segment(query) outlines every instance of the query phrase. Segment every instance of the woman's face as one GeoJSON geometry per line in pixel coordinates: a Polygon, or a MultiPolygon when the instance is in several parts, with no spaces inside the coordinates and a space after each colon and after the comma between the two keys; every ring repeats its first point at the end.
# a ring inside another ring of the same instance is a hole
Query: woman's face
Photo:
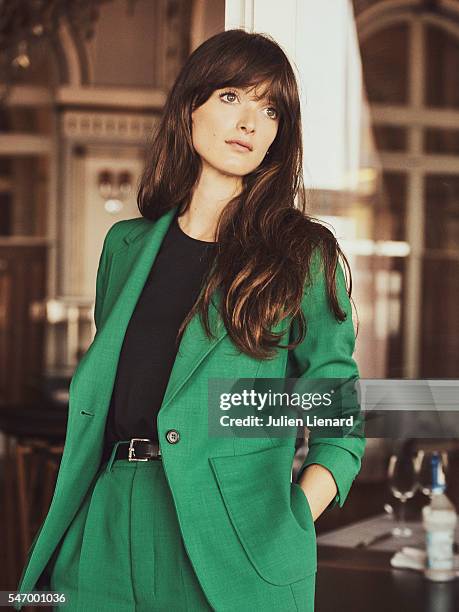
{"type": "Polygon", "coordinates": [[[250,173],[260,165],[276,136],[279,122],[277,109],[266,98],[256,99],[257,89],[230,87],[214,91],[207,101],[192,112],[192,134],[193,144],[203,163],[224,174],[241,177],[250,173]]]}

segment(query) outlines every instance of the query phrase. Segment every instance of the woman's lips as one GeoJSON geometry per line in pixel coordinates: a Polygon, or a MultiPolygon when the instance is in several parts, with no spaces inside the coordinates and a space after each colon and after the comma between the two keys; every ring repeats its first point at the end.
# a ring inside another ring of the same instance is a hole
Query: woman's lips
{"type": "Polygon", "coordinates": [[[243,145],[236,141],[226,141],[227,144],[231,146],[234,150],[242,152],[250,152],[251,150],[247,144],[247,146],[243,145]]]}

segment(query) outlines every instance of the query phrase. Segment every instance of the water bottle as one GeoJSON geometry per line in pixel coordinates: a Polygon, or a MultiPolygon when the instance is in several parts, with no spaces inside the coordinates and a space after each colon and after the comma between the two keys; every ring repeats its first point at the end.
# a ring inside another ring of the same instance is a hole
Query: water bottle
{"type": "Polygon", "coordinates": [[[424,529],[426,534],[426,565],[424,574],[427,579],[438,582],[443,582],[455,579],[453,546],[457,516],[454,506],[445,494],[446,487],[445,478],[438,454],[433,454],[432,459],[432,484],[431,503],[423,508],[422,512],[424,529]]]}

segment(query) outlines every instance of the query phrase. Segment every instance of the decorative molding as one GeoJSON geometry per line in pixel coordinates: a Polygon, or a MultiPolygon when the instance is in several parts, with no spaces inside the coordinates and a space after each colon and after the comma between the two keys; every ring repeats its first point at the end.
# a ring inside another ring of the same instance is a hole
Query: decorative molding
{"type": "Polygon", "coordinates": [[[53,95],[51,90],[45,86],[23,85],[13,85],[8,96],[4,103],[5,106],[25,107],[28,106],[34,107],[39,106],[50,106],[53,102],[53,95]]]}
{"type": "Polygon", "coordinates": [[[144,142],[145,137],[149,135],[156,124],[157,118],[150,115],[144,114],[105,113],[95,112],[73,111],[64,111],[61,116],[61,135],[69,139],[89,138],[94,139],[99,139],[105,142],[109,141],[144,142]]]}
{"type": "Polygon", "coordinates": [[[63,54],[64,54],[67,66],[68,76],[68,84],[75,87],[82,84],[82,76],[81,59],[77,50],[74,36],[67,21],[62,19],[59,29],[59,38],[63,54]]]}
{"type": "Polygon", "coordinates": [[[14,236],[0,236],[0,247],[18,247],[43,246],[51,246],[54,242],[50,239],[41,237],[16,235],[14,236]]]}
{"type": "Polygon", "coordinates": [[[371,113],[373,122],[379,125],[417,126],[421,124],[425,127],[432,127],[450,129],[457,129],[459,125],[459,110],[450,109],[424,108],[413,110],[409,107],[405,106],[376,104],[371,104],[371,113]]]}
{"type": "Polygon", "coordinates": [[[457,38],[459,37],[459,12],[455,18],[441,13],[431,13],[427,12],[416,15],[415,11],[402,10],[389,13],[383,12],[379,15],[374,15],[370,18],[365,12],[357,21],[359,40],[363,41],[375,33],[379,32],[395,24],[405,22],[410,24],[416,16],[422,23],[428,23],[444,30],[457,38]]]}
{"type": "Polygon", "coordinates": [[[401,12],[412,16],[414,12],[421,15],[440,16],[449,20],[454,23],[459,24],[459,3],[455,0],[439,0],[434,12],[426,8],[422,0],[353,0],[354,10],[359,34],[365,37],[369,26],[374,30],[378,30],[383,28],[381,20],[386,19],[394,21],[401,17],[401,12]]]}
{"type": "Polygon", "coordinates": [[[85,105],[89,106],[139,108],[163,109],[166,98],[166,91],[155,89],[145,89],[125,87],[98,87],[94,86],[82,87],[69,87],[65,86],[59,88],[56,92],[55,101],[60,104],[65,105],[85,105]]]}
{"type": "Polygon", "coordinates": [[[53,149],[53,142],[51,137],[46,136],[19,132],[11,133],[0,132],[0,155],[7,155],[15,156],[26,155],[36,155],[51,154],[53,149]]]}
{"type": "Polygon", "coordinates": [[[145,89],[122,87],[61,86],[54,92],[45,86],[23,85],[16,85],[11,88],[9,96],[5,102],[6,106],[32,107],[41,106],[49,106],[56,103],[63,105],[77,105],[95,107],[118,107],[135,109],[139,108],[157,110],[162,110],[168,94],[164,90],[156,89],[145,89]]]}
{"type": "Polygon", "coordinates": [[[423,0],[353,0],[354,13],[359,20],[374,20],[378,14],[390,14],[395,12],[412,8],[419,8],[423,0]]]}
{"type": "Polygon", "coordinates": [[[397,172],[404,168],[408,174],[408,171],[415,172],[413,171],[421,172],[425,174],[436,174],[457,176],[459,173],[459,161],[457,155],[449,154],[438,154],[426,153],[423,155],[419,154],[399,153],[391,153],[381,152],[380,155],[384,170],[397,172]]]}

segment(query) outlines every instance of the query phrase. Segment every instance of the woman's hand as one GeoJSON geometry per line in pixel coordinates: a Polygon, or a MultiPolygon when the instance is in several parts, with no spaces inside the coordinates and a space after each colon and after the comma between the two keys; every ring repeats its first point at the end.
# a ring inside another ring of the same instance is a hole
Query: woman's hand
{"type": "Polygon", "coordinates": [[[337,494],[337,487],[334,479],[330,471],[321,465],[317,464],[310,464],[304,471],[301,479],[299,483],[308,500],[314,522],[327,507],[337,494]]]}

